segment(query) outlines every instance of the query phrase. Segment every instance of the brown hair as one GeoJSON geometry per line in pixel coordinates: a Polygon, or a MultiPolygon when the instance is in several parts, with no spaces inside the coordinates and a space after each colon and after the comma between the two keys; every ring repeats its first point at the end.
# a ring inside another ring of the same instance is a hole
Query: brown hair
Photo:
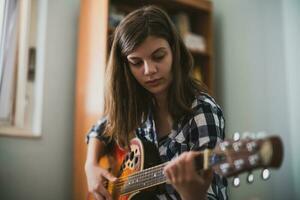
{"type": "Polygon", "coordinates": [[[126,57],[136,48],[149,36],[154,36],[162,38],[168,41],[173,55],[172,72],[173,79],[168,92],[169,111],[174,121],[178,120],[183,115],[191,111],[191,104],[197,92],[206,90],[204,85],[192,78],[193,59],[183,42],[175,26],[165,12],[161,9],[155,6],[147,6],[136,10],[126,16],[120,23],[116,29],[114,35],[109,60],[106,71],[107,75],[105,95],[104,114],[107,118],[106,128],[104,132],[110,139],[115,139],[122,147],[127,147],[129,139],[133,135],[135,130],[145,119],[148,114],[150,109],[155,105],[155,101],[151,94],[139,84],[130,71],[128,62],[126,57]]]}

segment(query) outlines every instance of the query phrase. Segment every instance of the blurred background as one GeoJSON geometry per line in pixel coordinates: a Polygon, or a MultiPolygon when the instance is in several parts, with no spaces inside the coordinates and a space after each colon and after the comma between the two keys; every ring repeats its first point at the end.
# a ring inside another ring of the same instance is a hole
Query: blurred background
{"type": "Polygon", "coordinates": [[[235,132],[251,134],[256,133],[267,135],[276,134],[282,138],[284,146],[284,159],[280,170],[271,170],[271,178],[266,181],[261,180],[259,170],[254,171],[254,184],[246,184],[246,174],[240,176],[241,186],[237,188],[232,187],[230,178],[229,195],[230,199],[263,200],[300,199],[300,176],[298,172],[300,168],[299,145],[300,136],[297,132],[300,128],[300,82],[299,78],[300,48],[300,0],[160,0],[150,0],[144,1],[130,0],[0,0],[0,200],[39,199],[48,200],[84,199],[86,194],[86,185],[83,165],[86,151],[85,136],[90,127],[98,118],[102,109],[104,70],[113,31],[118,22],[130,11],[143,5],[156,4],[165,9],[170,15],[195,59],[195,77],[206,83],[211,93],[223,109],[226,121],[226,137],[230,139],[235,132]]]}

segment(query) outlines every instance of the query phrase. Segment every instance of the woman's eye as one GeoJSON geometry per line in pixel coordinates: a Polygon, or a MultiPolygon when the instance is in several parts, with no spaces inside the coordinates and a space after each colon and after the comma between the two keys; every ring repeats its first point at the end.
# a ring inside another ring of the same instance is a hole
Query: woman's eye
{"type": "Polygon", "coordinates": [[[159,56],[154,56],[154,60],[159,61],[163,59],[165,55],[157,55],[159,56]]]}
{"type": "Polygon", "coordinates": [[[134,62],[136,63],[130,62],[131,65],[136,66],[141,66],[143,62],[139,61],[141,62],[134,62]]]}

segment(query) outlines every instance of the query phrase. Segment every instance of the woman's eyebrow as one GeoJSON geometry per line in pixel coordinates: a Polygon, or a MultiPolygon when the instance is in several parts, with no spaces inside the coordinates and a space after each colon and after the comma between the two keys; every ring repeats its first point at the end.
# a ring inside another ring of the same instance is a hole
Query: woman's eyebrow
{"type": "MultiPolygon", "coordinates": [[[[152,55],[156,53],[161,50],[165,50],[167,48],[165,47],[159,47],[159,48],[155,50],[150,54],[152,55]]],[[[131,60],[141,59],[139,58],[141,57],[135,56],[130,56],[130,54],[127,58],[131,60]]]]}
{"type": "Polygon", "coordinates": [[[158,51],[166,49],[165,47],[161,47],[157,49],[153,52],[152,52],[151,56],[152,55],[158,52],[158,51]]]}

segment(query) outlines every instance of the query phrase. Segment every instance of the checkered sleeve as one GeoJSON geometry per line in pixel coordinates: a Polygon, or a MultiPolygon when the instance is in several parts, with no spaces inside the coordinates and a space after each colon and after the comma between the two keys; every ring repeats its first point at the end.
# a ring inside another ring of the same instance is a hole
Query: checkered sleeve
{"type": "MultiPolygon", "coordinates": [[[[190,122],[190,127],[189,142],[190,150],[203,150],[207,148],[212,149],[215,147],[216,143],[224,139],[225,135],[225,130],[224,119],[222,111],[220,107],[216,103],[212,97],[206,96],[202,96],[195,101],[193,107],[194,114],[190,122]]],[[[226,178],[221,177],[214,173],[214,175],[211,186],[210,186],[206,197],[210,200],[223,200],[228,199],[227,190],[227,182],[226,178]]]]}
{"type": "Polygon", "coordinates": [[[109,142],[109,139],[102,133],[104,132],[107,120],[105,116],[104,118],[100,119],[97,123],[93,125],[89,131],[86,136],[86,143],[89,143],[90,138],[96,138],[105,143],[106,144],[110,143],[109,142]]]}

